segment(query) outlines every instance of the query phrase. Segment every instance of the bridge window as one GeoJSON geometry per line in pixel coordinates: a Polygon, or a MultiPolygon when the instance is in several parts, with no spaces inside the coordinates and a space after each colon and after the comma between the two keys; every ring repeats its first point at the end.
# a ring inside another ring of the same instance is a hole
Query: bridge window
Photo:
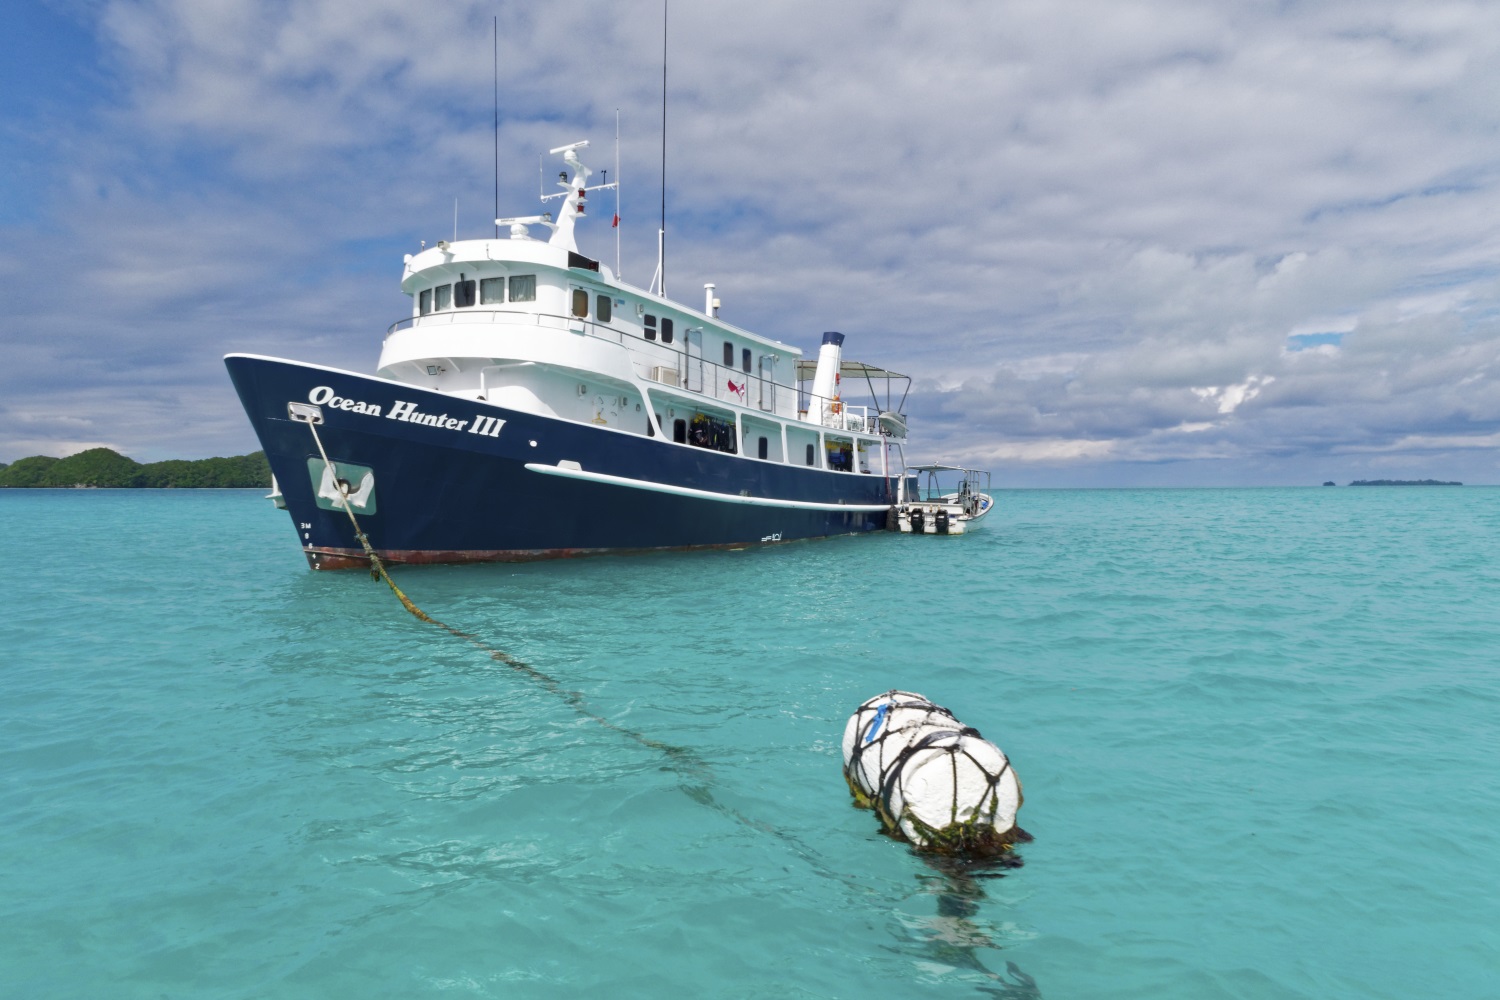
{"type": "Polygon", "coordinates": [[[432,289],[423,289],[419,295],[419,315],[425,316],[432,312],[432,289]]]}
{"type": "Polygon", "coordinates": [[[481,304],[502,304],[505,300],[505,277],[494,277],[492,278],[485,278],[480,281],[480,298],[481,304]]]}
{"type": "Polygon", "coordinates": [[[452,298],[452,287],[451,283],[435,287],[435,311],[443,311],[451,308],[452,298]]]}
{"type": "Polygon", "coordinates": [[[758,439],[758,457],[763,460],[768,458],[769,452],[769,443],[768,438],[761,435],[758,439]]]}
{"type": "Polygon", "coordinates": [[[589,296],[587,291],[580,289],[574,289],[572,296],[572,313],[574,317],[584,318],[588,316],[589,304],[589,296]]]}
{"type": "Polygon", "coordinates": [[[752,352],[748,347],[742,350],[742,371],[749,374],[752,370],[752,352]]]}
{"type": "Polygon", "coordinates": [[[646,340],[653,341],[657,340],[657,330],[656,328],[657,320],[655,316],[648,314],[644,316],[644,335],[646,340]]]}
{"type": "Polygon", "coordinates": [[[664,317],[661,321],[661,342],[667,344],[673,343],[674,335],[673,320],[664,317]]]}
{"type": "Polygon", "coordinates": [[[596,299],[596,319],[602,323],[609,323],[612,319],[612,299],[607,295],[598,295],[596,299]]]}
{"type": "Polygon", "coordinates": [[[673,440],[678,443],[687,443],[687,424],[685,419],[679,418],[674,420],[673,429],[673,440]]]}
{"type": "Polygon", "coordinates": [[[810,467],[815,464],[815,447],[813,443],[808,443],[806,446],[806,451],[805,464],[810,467]]]}
{"type": "Polygon", "coordinates": [[[476,281],[472,279],[466,279],[462,273],[459,281],[454,284],[455,306],[460,308],[471,307],[475,304],[476,281]]]}
{"type": "Polygon", "coordinates": [[[726,341],[723,345],[724,363],[725,368],[732,368],[734,364],[734,347],[732,343],[726,341]]]}
{"type": "Polygon", "coordinates": [[[512,303],[535,301],[536,297],[536,275],[514,275],[509,278],[509,298],[512,303]]]}

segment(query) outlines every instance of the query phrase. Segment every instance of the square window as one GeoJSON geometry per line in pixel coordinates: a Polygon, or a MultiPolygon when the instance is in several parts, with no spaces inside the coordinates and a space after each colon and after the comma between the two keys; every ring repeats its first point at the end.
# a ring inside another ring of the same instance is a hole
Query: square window
{"type": "Polygon", "coordinates": [[[452,300],[452,284],[437,286],[435,289],[435,311],[442,311],[450,308],[452,300]]]}
{"type": "Polygon", "coordinates": [[[596,299],[596,319],[602,323],[609,323],[612,319],[612,299],[607,295],[598,295],[596,299]]]}
{"type": "Polygon", "coordinates": [[[536,297],[536,275],[514,275],[509,278],[509,298],[512,303],[535,301],[536,297]]]}
{"type": "Polygon", "coordinates": [[[472,307],[475,303],[476,282],[472,279],[466,279],[461,273],[460,280],[454,284],[454,290],[455,306],[461,308],[472,307]]]}
{"type": "Polygon", "coordinates": [[[423,289],[419,295],[419,315],[425,316],[432,312],[432,289],[423,289]]]}
{"type": "Polygon", "coordinates": [[[589,309],[589,296],[586,290],[579,289],[574,289],[572,296],[572,316],[579,318],[587,318],[589,309]]]}
{"type": "Polygon", "coordinates": [[[657,338],[657,331],[656,326],[657,320],[655,316],[649,314],[644,316],[644,336],[647,341],[655,341],[657,338]]]}
{"type": "Polygon", "coordinates": [[[505,277],[494,277],[481,279],[480,284],[480,290],[481,304],[502,304],[505,300],[505,277]]]}

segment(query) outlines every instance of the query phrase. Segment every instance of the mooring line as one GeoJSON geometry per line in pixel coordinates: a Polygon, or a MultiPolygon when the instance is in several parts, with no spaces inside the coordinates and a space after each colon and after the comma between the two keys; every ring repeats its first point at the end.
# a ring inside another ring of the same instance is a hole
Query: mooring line
{"type": "Polygon", "coordinates": [[[564,702],[579,715],[667,757],[670,769],[682,779],[695,779],[699,783],[679,782],[679,788],[692,799],[749,828],[776,837],[819,873],[863,894],[874,894],[873,888],[834,869],[820,860],[816,853],[792,834],[750,817],[717,799],[708,786],[713,777],[710,765],[694,750],[659,740],[605,718],[589,707],[583,695],[566,687],[554,677],[531,665],[489,645],[477,637],[430,616],[417,606],[394,582],[361,527],[349,502],[349,484],[338,476],[312,420],[307,423],[332,482],[337,486],[342,499],[340,504],[350,519],[354,532],[371,564],[371,580],[383,580],[406,610],[421,621],[434,625],[474,646],[494,660],[524,675],[564,702]]]}

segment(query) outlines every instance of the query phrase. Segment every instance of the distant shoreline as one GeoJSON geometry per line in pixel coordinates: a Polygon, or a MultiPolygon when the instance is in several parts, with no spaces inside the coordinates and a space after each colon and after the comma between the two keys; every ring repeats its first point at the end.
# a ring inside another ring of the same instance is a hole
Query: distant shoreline
{"type": "Polygon", "coordinates": [[[245,455],[194,460],[170,460],[146,464],[139,463],[108,448],[95,448],[61,459],[45,456],[32,456],[0,467],[0,489],[269,489],[272,477],[263,451],[245,455]]]}
{"type": "Polygon", "coordinates": [[[1429,479],[1425,480],[1358,480],[1350,482],[1349,486],[1462,486],[1463,482],[1451,481],[1440,481],[1429,479]]]}

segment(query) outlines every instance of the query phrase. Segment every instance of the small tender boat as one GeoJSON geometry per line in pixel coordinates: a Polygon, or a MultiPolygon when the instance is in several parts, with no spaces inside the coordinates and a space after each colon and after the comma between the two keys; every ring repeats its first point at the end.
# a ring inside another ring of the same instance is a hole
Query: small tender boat
{"type": "Polygon", "coordinates": [[[947,465],[909,466],[900,483],[896,514],[900,532],[922,534],[963,534],[978,527],[993,505],[989,472],[947,465]]]}

